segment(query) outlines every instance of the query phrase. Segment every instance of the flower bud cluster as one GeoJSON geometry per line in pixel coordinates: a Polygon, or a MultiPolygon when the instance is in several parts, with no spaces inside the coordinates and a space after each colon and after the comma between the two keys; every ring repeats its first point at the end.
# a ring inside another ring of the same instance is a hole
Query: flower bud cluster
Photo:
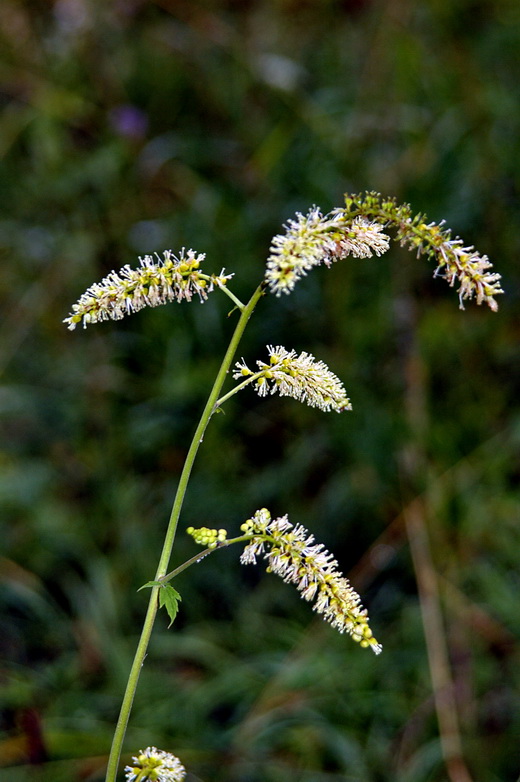
{"type": "Polygon", "coordinates": [[[211,549],[215,548],[220,544],[226,541],[227,535],[227,531],[224,529],[211,529],[206,527],[202,527],[197,529],[191,526],[186,530],[189,535],[192,536],[195,542],[200,545],[211,549]]]}
{"type": "Polygon", "coordinates": [[[74,330],[78,323],[83,322],[83,328],[90,324],[110,319],[118,320],[147,306],[153,307],[174,301],[190,300],[197,294],[201,302],[205,301],[215,285],[223,286],[232,275],[225,275],[223,269],[220,275],[203,275],[199,268],[206,254],[196,254],[191,248],[186,252],[183,248],[178,257],[169,250],[163,252],[164,259],[147,255],[140,259],[140,268],[133,269],[126,265],[118,273],[113,271],[99,283],[93,284],[73,306],[71,314],[64,321],[70,330],[74,330]]]}
{"type": "Polygon", "coordinates": [[[322,544],[314,544],[314,537],[301,525],[293,526],[286,516],[273,520],[269,511],[264,508],[255,513],[253,517],[242,524],[241,529],[244,534],[253,536],[245,548],[241,558],[243,564],[256,563],[256,557],[261,555],[268,560],[268,571],[278,574],[287,583],[294,583],[305,601],[314,601],[313,609],[341,633],[346,632],[364,648],[370,648],[378,655],[382,648],[373,636],[368,620],[367,611],[360,605],[360,598],[348,581],[337,569],[338,563],[322,544]]]}
{"type": "Polygon", "coordinates": [[[310,354],[303,352],[298,356],[294,350],[289,351],[281,346],[268,346],[269,363],[257,361],[260,372],[254,372],[242,361],[236,363],[233,378],[237,379],[255,375],[254,385],[260,396],[277,393],[281,396],[288,396],[324,411],[341,412],[352,409],[343,384],[328,368],[322,361],[318,361],[310,354]]]}
{"type": "Polygon", "coordinates": [[[159,750],[154,747],[149,747],[132,758],[134,764],[125,766],[125,774],[127,782],[182,782],[186,776],[186,772],[184,767],[180,761],[175,755],[159,750]]]}

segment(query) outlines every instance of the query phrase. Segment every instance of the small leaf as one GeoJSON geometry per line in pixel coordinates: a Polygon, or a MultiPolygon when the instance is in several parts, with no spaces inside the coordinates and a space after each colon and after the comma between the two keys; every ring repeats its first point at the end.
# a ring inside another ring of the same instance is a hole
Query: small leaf
{"type": "Polygon", "coordinates": [[[159,605],[166,608],[170,621],[168,628],[173,624],[179,608],[179,603],[182,599],[180,595],[175,588],[168,584],[164,584],[159,591],[159,605]]]}
{"type": "Polygon", "coordinates": [[[163,586],[162,582],[158,581],[149,581],[140,587],[137,591],[141,591],[143,589],[147,588],[151,588],[155,586],[163,586]]]}

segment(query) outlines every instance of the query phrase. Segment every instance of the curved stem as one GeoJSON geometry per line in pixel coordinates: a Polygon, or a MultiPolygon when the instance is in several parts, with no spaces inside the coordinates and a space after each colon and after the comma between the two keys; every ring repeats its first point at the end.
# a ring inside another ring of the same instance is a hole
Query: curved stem
{"type": "MultiPolygon", "coordinates": [[[[180,513],[194,461],[208,423],[215,409],[215,405],[244,330],[264,289],[263,283],[256,289],[248,303],[244,306],[197,427],[190,445],[179,481],[157,570],[154,580],[159,580],[166,574],[175,538],[180,513]]],[[[123,743],[138,682],[141,669],[144,662],[158,607],[158,591],[161,587],[157,586],[152,589],[143,627],[127,684],[113,740],[107,768],[106,782],[115,782],[123,743]]]]}

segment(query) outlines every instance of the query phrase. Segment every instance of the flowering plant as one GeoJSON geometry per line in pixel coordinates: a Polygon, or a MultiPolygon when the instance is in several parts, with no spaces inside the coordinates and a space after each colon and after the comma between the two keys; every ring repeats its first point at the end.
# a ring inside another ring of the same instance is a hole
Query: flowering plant
{"type": "MultiPolygon", "coordinates": [[[[384,254],[391,244],[386,228],[395,228],[397,242],[436,261],[435,275],[444,277],[451,286],[458,284],[460,306],[473,297],[497,311],[495,296],[501,293],[500,275],[492,272],[489,260],[455,237],[441,224],[427,223],[423,214],[413,216],[409,207],[372,193],[345,197],[345,205],[324,216],[317,207],[288,221],[284,232],[273,238],[263,280],[245,305],[228,287],[233,274],[208,274],[200,270],[206,255],[183,249],[177,256],[169,249],[161,256],[145,256],[136,270],[127,266],[91,286],[80,298],[65,321],[70,330],[110,319],[118,320],[145,307],[198,298],[203,303],[211,292],[220,290],[232,300],[239,313],[236,327],[194,434],[180,478],[154,579],[143,585],[151,590],[146,616],[126,688],[108,762],[106,782],[115,782],[133,700],[158,609],[164,607],[173,623],[181,597],[171,582],[182,572],[217,549],[234,544],[245,544],[240,560],[244,564],[255,564],[258,556],[268,560],[267,570],[280,576],[285,582],[294,584],[302,597],[338,631],[347,634],[362,647],[379,654],[382,648],[369,627],[368,615],[354,589],[338,569],[336,560],[303,526],[290,524],[287,515],[274,519],[266,508],[258,510],[240,527],[241,534],[229,539],[227,529],[188,528],[187,532],[205,549],[174,570],[168,570],[185,493],[197,452],[212,416],[232,396],[250,384],[260,396],[278,393],[322,410],[342,413],[351,410],[351,404],[341,380],[322,362],[305,352],[299,354],[282,346],[268,346],[269,361],[256,360],[257,370],[251,369],[243,359],[231,367],[247,323],[262,296],[290,294],[300,279],[316,266],[329,266],[350,256],[361,259],[384,254]],[[237,384],[221,396],[229,372],[237,384]]],[[[150,746],[132,759],[125,769],[127,782],[175,782],[184,778],[186,770],[176,756],[150,746]]]]}

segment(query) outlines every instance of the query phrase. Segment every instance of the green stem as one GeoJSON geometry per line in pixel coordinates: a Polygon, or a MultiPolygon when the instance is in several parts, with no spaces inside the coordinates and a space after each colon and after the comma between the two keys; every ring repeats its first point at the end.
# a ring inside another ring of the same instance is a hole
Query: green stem
{"type": "MultiPolygon", "coordinates": [[[[192,440],[179,481],[158,566],[154,580],[159,580],[166,574],[175,538],[180,513],[194,461],[205,431],[213,412],[242,335],[258,301],[263,294],[263,283],[255,291],[250,300],[243,308],[238,322],[223,360],[192,440]]],[[[123,743],[142,666],[144,662],[158,607],[158,591],[160,587],[152,587],[152,590],[140,638],[129,676],[113,740],[107,768],[106,782],[115,782],[123,743]]]]}
{"type": "Polygon", "coordinates": [[[236,305],[241,311],[243,310],[245,305],[240,301],[226,285],[219,285],[220,290],[228,296],[236,305]]]}
{"type": "Polygon", "coordinates": [[[247,534],[238,537],[219,542],[214,548],[207,548],[195,555],[172,571],[161,578],[161,584],[165,584],[167,583],[191,566],[191,565],[196,564],[213,552],[233,544],[241,542],[245,542],[250,540],[255,536],[252,534],[247,534]]]}
{"type": "Polygon", "coordinates": [[[217,400],[215,404],[215,408],[218,408],[226,401],[247,385],[253,382],[265,374],[265,370],[262,370],[248,377],[234,388],[217,400]]]}
{"type": "Polygon", "coordinates": [[[226,284],[217,282],[213,276],[200,273],[199,272],[198,277],[207,281],[212,282],[217,285],[217,287],[231,299],[242,312],[245,306],[233,293],[226,284]]]}

